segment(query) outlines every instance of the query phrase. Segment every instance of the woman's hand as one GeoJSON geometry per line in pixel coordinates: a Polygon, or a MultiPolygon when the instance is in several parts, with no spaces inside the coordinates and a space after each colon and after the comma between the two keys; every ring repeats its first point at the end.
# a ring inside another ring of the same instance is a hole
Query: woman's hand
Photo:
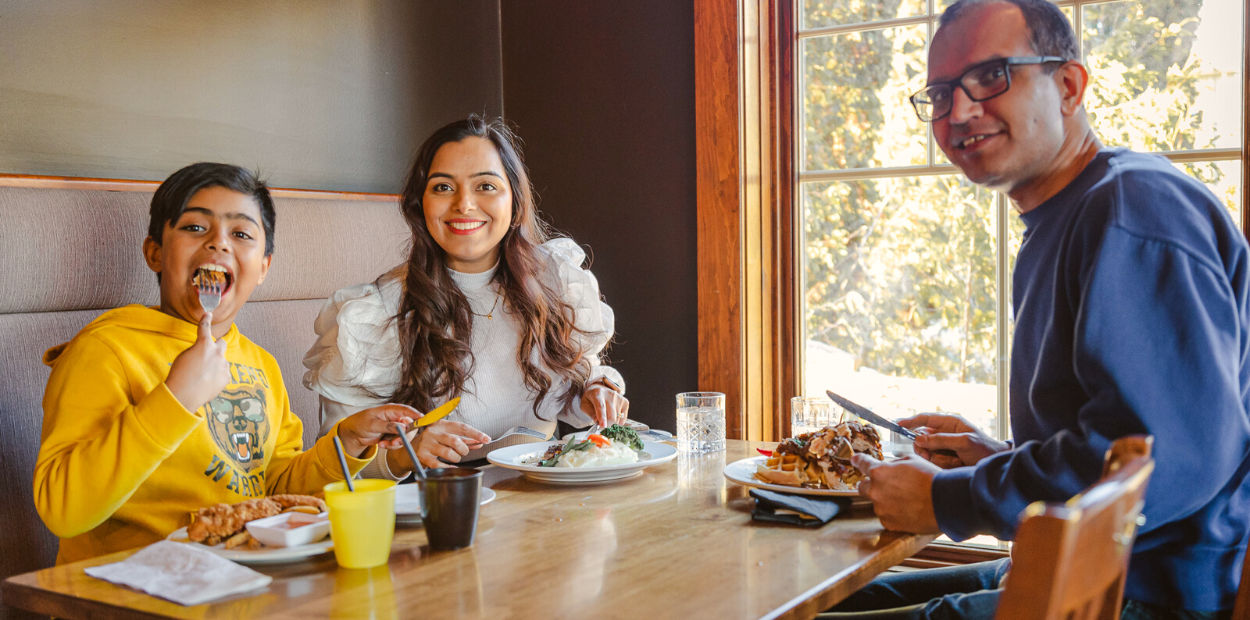
{"type": "Polygon", "coordinates": [[[960,416],[948,414],[929,413],[898,420],[900,425],[918,432],[919,436],[915,439],[915,451],[917,455],[945,469],[974,465],[987,456],[1010,449],[1010,445],[989,436],[960,416]],[[953,457],[935,453],[939,449],[953,450],[958,456],[953,457]]]}
{"type": "MultiPolygon", "coordinates": [[[[458,463],[469,451],[491,442],[490,437],[466,424],[447,420],[442,420],[427,427],[413,446],[418,458],[424,467],[431,468],[443,467],[447,463],[458,463]]],[[[387,465],[393,475],[404,477],[414,469],[406,450],[395,450],[387,454],[387,465]]]]}
{"type": "Polygon", "coordinates": [[[402,447],[402,443],[395,431],[394,425],[398,423],[407,428],[415,419],[420,417],[420,413],[408,406],[397,404],[387,404],[361,411],[343,420],[338,426],[338,435],[343,444],[344,450],[348,455],[358,458],[372,445],[377,445],[383,448],[392,449],[402,447]]]}
{"type": "Polygon", "coordinates": [[[622,394],[600,383],[590,385],[583,393],[580,406],[581,411],[589,416],[600,426],[605,427],[620,423],[624,423],[628,416],[629,401],[622,394]]]}

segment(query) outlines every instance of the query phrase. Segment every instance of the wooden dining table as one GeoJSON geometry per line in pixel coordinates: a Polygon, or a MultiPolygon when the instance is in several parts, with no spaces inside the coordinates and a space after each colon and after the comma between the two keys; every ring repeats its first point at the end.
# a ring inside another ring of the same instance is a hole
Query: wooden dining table
{"type": "Polygon", "coordinates": [[[483,484],[497,492],[497,500],[482,507],[475,544],[457,551],[430,551],[422,528],[397,528],[388,564],[374,569],[349,570],[337,567],[332,553],[289,564],[252,566],[274,579],[267,589],[189,608],[87,576],[85,567],[120,561],[134,550],[12,577],[2,584],[5,604],[60,618],[167,618],[208,619],[361,617],[378,618],[714,618],[718,620],[770,618],[810,618],[840,601],[880,573],[922,549],[933,537],[885,531],[868,506],[855,506],[826,525],[814,528],[754,521],[748,489],[723,477],[724,465],[757,454],[755,449],[774,445],[730,440],[725,451],[701,455],[684,455],[630,479],[594,485],[559,486],[531,481],[512,469],[486,467],[483,484]]]}

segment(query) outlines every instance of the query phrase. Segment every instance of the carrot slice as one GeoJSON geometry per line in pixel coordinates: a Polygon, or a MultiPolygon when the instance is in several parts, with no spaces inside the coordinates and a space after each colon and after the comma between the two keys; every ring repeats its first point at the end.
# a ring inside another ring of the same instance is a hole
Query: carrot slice
{"type": "Polygon", "coordinates": [[[591,434],[586,438],[595,443],[595,445],[602,448],[607,447],[612,443],[608,438],[598,434],[591,434]]]}

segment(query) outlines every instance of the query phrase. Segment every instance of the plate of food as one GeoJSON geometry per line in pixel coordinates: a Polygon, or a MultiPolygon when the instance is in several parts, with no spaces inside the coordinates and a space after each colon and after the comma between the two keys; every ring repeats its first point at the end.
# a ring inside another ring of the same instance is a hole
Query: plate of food
{"type": "MultiPolygon", "coordinates": [[[[420,485],[415,483],[396,486],[396,502],[395,506],[396,516],[396,523],[400,525],[418,525],[422,523],[420,485]]],[[[489,488],[484,487],[480,489],[479,505],[483,506],[496,499],[497,493],[489,488]]]]}
{"type": "Polygon", "coordinates": [[[881,441],[876,429],[869,425],[855,421],[848,421],[782,441],[770,454],[740,460],[725,466],[724,475],[730,480],[746,486],[799,495],[858,497],[857,484],[868,478],[850,463],[854,453],[868,454],[878,459],[882,458],[881,441]]]}
{"type": "Polygon", "coordinates": [[[542,482],[558,484],[582,484],[614,481],[641,475],[645,468],[671,461],[676,455],[676,449],[666,444],[644,441],[630,428],[620,425],[613,425],[597,433],[580,437],[574,436],[563,442],[547,442],[516,445],[491,452],[487,457],[490,462],[498,466],[523,472],[526,477],[542,482]]]}
{"type": "Polygon", "coordinates": [[[248,522],[271,522],[272,518],[287,513],[302,513],[309,516],[298,521],[288,518],[290,527],[306,528],[320,532],[327,510],[324,501],[314,497],[301,495],[275,495],[270,497],[248,500],[231,505],[219,504],[202,508],[194,515],[190,525],[176,530],[166,540],[202,545],[212,552],[228,560],[246,564],[277,563],[294,561],[322,554],[332,550],[333,542],[324,534],[308,543],[285,547],[265,545],[248,531],[248,522]]]}

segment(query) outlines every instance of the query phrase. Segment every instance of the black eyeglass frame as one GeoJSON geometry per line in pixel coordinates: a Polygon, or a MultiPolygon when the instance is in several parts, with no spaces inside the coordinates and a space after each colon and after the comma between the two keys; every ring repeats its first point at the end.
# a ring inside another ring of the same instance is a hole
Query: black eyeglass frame
{"type": "Polygon", "coordinates": [[[922,122],[933,122],[948,116],[953,108],[953,94],[956,87],[963,90],[970,100],[976,102],[986,101],[1002,95],[1011,88],[1011,74],[1010,67],[1017,65],[1044,64],[1054,62],[1066,63],[1069,59],[1053,56],[1031,56],[1029,57],[1013,57],[995,58],[979,63],[970,67],[954,80],[929,84],[919,91],[911,95],[909,99],[917,115],[922,122]],[[1000,91],[982,98],[975,97],[963,82],[968,75],[994,63],[1001,63],[1004,68],[1004,74],[1006,86],[1000,91]],[[951,109],[942,114],[926,119],[917,102],[917,97],[937,86],[947,86],[950,90],[952,101],[951,109]]]}

